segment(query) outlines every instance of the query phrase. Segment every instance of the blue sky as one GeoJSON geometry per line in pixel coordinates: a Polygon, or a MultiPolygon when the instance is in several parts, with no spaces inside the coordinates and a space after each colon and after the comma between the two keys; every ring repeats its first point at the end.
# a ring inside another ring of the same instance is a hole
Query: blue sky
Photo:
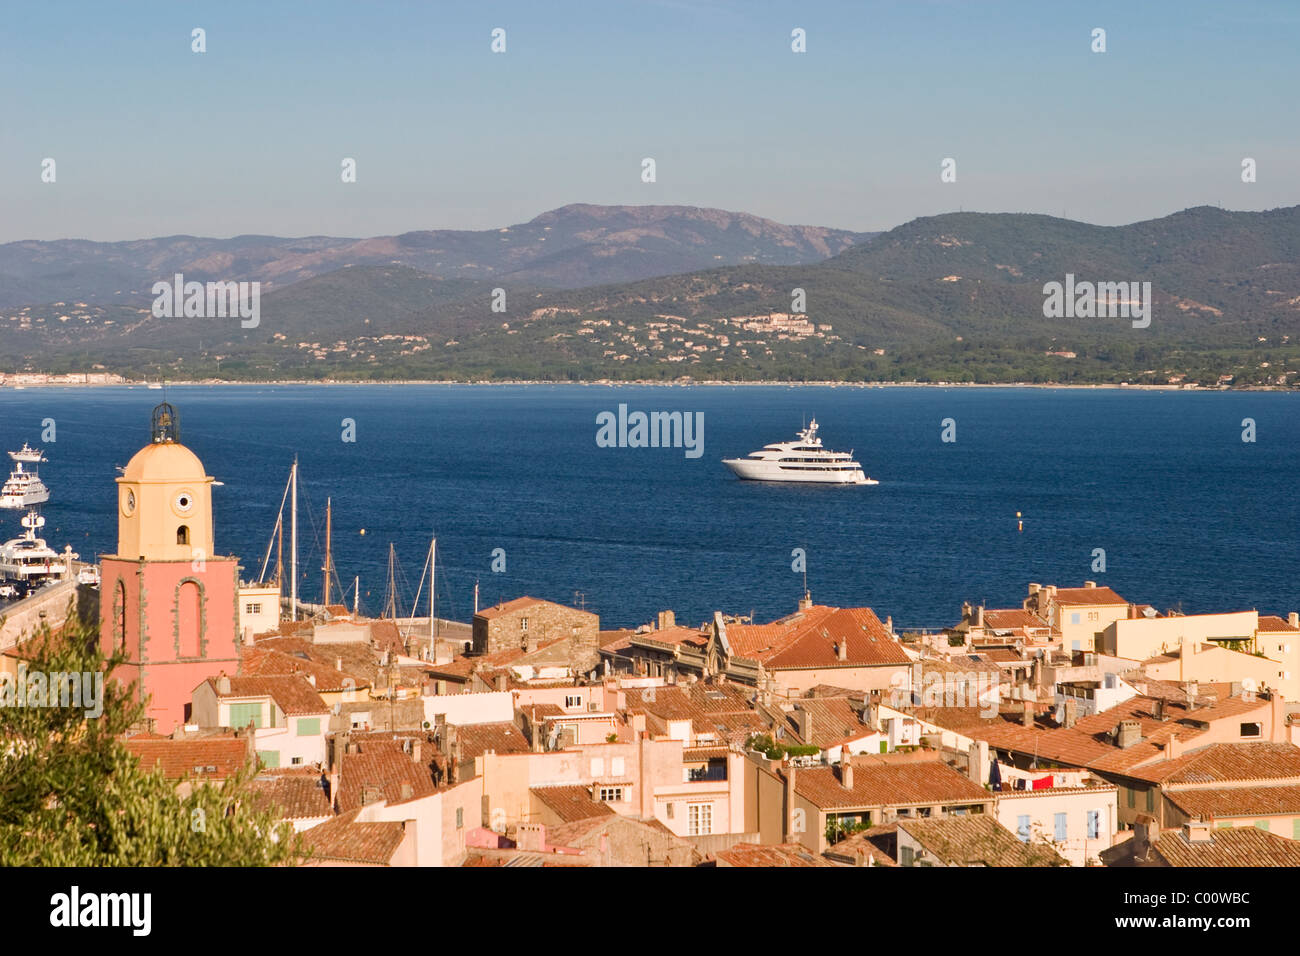
{"type": "Polygon", "coordinates": [[[1157,217],[1197,204],[1260,210],[1297,202],[1300,147],[1296,106],[1300,4],[1249,2],[765,2],[761,0],[611,0],[590,3],[172,2],[54,3],[9,5],[0,36],[0,239],[124,239],[177,234],[374,235],[433,228],[489,228],[518,223],[564,203],[681,203],[745,211],[783,221],[872,230],[955,209],[1041,212],[1110,225],[1157,217]],[[657,183],[640,182],[641,158],[657,160],[657,183]],[[357,183],[340,182],[342,158],[357,159],[357,183]],[[1242,158],[1258,161],[1258,182],[1241,183],[1242,158]],[[957,182],[939,182],[944,157],[957,159],[957,182]],[[1090,51],[1092,28],[1106,29],[1107,53],[1090,51]],[[506,53],[489,51],[493,27],[506,29],[506,53]],[[194,26],[207,32],[207,53],[189,49],[194,26]],[[807,30],[807,53],[792,53],[790,32],[807,30]],[[57,162],[57,182],[41,183],[41,161],[57,162]]]}

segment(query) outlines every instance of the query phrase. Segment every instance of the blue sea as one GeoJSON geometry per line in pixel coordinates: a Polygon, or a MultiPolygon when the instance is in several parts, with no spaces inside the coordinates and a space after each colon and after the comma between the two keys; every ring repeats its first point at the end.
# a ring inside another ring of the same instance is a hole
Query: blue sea
{"type": "MultiPolygon", "coordinates": [[[[410,610],[432,535],[438,536],[437,614],[468,621],[478,581],[482,606],[524,594],[587,606],[609,627],[638,625],[671,607],[680,622],[699,623],[717,609],[770,619],[792,611],[804,585],[793,550],[803,548],[811,597],[820,604],[869,605],[901,627],[940,627],[957,621],[964,600],[1018,607],[1029,582],[1110,585],[1131,601],[1192,613],[1255,608],[1271,614],[1300,609],[1299,393],[1001,388],[477,386],[171,386],[165,395],[180,411],[183,437],[223,486],[215,490],[217,550],[240,556],[248,579],[259,573],[294,455],[300,460],[301,595],[319,600],[327,497],[332,497],[335,565],[346,589],[359,577],[363,612],[383,608],[390,542],[397,548],[400,608],[410,610]],[[827,448],[853,451],[878,486],[802,487],[740,482],[719,462],[792,437],[806,419],[816,416],[827,448]],[[631,410],[703,412],[704,453],[691,459],[680,449],[598,448],[596,416],[622,403],[631,410]],[[955,442],[941,441],[944,418],[955,421],[955,442]],[[1242,441],[1244,418],[1255,421],[1255,442],[1242,441]],[[344,418],[355,421],[355,442],[343,442],[344,418]]],[[[0,450],[41,444],[42,420],[53,418],[57,431],[41,473],[52,490],[45,537],[58,549],[68,542],[85,558],[115,550],[115,470],[149,439],[150,412],[164,392],[138,388],[0,390],[0,450]]],[[[0,516],[0,538],[18,535],[17,511],[0,516]]]]}

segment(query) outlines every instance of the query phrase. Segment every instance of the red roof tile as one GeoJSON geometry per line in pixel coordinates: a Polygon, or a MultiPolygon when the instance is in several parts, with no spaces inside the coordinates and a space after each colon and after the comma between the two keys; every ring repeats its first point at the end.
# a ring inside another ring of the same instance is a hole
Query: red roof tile
{"type": "Polygon", "coordinates": [[[251,762],[247,737],[216,736],[176,740],[131,738],[125,741],[126,748],[136,756],[147,769],[160,765],[167,779],[177,780],[187,777],[220,781],[232,775],[251,762]]]}

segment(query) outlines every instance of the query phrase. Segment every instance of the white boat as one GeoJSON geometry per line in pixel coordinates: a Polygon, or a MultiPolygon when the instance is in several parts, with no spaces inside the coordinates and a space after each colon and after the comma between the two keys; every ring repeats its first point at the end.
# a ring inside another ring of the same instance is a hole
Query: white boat
{"type": "Polygon", "coordinates": [[[32,449],[25,443],[20,451],[7,453],[16,462],[9,478],[0,489],[0,508],[11,509],[22,509],[48,501],[50,496],[49,489],[40,479],[37,470],[37,465],[46,460],[41,449],[32,449]]]}
{"type": "Polygon", "coordinates": [[[44,539],[37,536],[37,530],[45,525],[45,518],[33,510],[22,518],[21,523],[26,530],[22,537],[9,540],[0,546],[0,581],[10,584],[25,594],[51,581],[63,578],[69,571],[71,563],[77,556],[69,550],[61,554],[49,547],[44,539]]]}
{"type": "Polygon", "coordinates": [[[861,465],[854,460],[852,453],[842,453],[826,450],[817,436],[818,424],[814,418],[792,441],[767,445],[745,458],[722,460],[724,464],[743,480],[782,482],[875,485],[879,482],[866,476],[861,465]]]}

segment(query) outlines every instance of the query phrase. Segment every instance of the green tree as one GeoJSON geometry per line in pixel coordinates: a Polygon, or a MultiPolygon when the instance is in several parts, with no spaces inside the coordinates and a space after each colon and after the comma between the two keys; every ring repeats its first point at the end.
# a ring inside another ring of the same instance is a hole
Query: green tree
{"type": "Polygon", "coordinates": [[[123,743],[122,736],[142,718],[144,703],[134,700],[134,687],[122,687],[110,675],[124,662],[120,651],[106,657],[99,648],[93,623],[70,622],[56,635],[45,628],[29,643],[25,674],[103,673],[102,715],[90,718],[82,706],[14,706],[15,681],[7,682],[0,716],[0,866],[242,866],[292,864],[304,856],[299,837],[271,811],[256,808],[249,781],[255,770],[246,770],[220,783],[166,780],[160,769],[145,769],[123,743]]]}

